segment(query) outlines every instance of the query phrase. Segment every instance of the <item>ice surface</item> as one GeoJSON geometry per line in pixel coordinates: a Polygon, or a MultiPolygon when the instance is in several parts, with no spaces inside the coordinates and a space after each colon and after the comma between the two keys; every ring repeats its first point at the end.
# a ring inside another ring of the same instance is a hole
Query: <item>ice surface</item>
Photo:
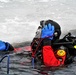
{"type": "Polygon", "coordinates": [[[7,41],[11,43],[18,43],[26,41],[31,41],[33,38],[35,34],[35,32],[37,28],[39,25],[40,20],[44,20],[51,19],[59,23],[61,27],[62,31],[62,36],[65,32],[66,33],[71,29],[76,29],[76,0],[0,0],[0,40],[7,41]]]}

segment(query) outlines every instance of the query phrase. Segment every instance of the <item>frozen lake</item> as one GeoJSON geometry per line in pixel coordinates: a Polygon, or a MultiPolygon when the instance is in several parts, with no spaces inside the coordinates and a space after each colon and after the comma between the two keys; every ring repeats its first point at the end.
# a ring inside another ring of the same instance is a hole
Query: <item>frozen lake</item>
{"type": "Polygon", "coordinates": [[[62,34],[70,30],[71,29],[75,29],[76,25],[76,14],[75,16],[76,12],[76,0],[25,0],[27,1],[23,0],[0,0],[0,39],[4,41],[7,41],[11,43],[18,42],[16,43],[27,41],[31,41],[35,34],[35,32],[40,23],[38,23],[42,20],[52,19],[53,20],[59,23],[61,27],[62,31],[62,34]]]}

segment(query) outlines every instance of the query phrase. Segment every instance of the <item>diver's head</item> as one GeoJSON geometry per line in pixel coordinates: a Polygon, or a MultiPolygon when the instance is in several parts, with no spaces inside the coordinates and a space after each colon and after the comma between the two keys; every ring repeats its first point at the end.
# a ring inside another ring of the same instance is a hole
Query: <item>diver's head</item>
{"type": "Polygon", "coordinates": [[[40,20],[40,25],[41,25],[43,29],[44,25],[48,25],[49,23],[53,25],[55,27],[54,38],[55,39],[59,39],[61,34],[61,29],[60,25],[56,22],[52,20],[45,20],[47,21],[42,20],[41,22],[40,20]]]}

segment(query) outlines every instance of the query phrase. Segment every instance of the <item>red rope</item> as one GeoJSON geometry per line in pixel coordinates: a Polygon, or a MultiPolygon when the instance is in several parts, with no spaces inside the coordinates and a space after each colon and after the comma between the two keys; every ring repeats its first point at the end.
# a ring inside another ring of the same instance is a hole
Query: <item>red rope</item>
{"type": "MultiPolygon", "coordinates": [[[[35,57],[35,55],[43,39],[37,38],[39,39],[36,39],[40,41],[35,51],[33,52],[32,53],[32,57],[35,57]]],[[[33,42],[32,46],[33,46],[35,42],[33,42]]]]}
{"type": "MultiPolygon", "coordinates": [[[[32,50],[32,57],[35,57],[35,55],[43,39],[53,37],[53,36],[54,35],[43,38],[39,38],[35,41],[38,41],[39,40],[40,41],[35,51],[33,52],[32,50]]],[[[33,45],[36,42],[34,41],[31,46],[31,50],[33,45]]]]}

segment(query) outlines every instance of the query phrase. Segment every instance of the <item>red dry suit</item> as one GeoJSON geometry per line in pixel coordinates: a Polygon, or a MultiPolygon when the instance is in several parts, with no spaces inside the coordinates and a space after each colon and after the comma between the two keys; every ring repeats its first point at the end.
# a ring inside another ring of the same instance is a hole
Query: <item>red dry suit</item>
{"type": "Polygon", "coordinates": [[[45,66],[58,66],[63,65],[66,57],[66,55],[62,57],[59,57],[63,60],[61,61],[57,58],[56,57],[54,53],[53,49],[50,44],[50,40],[47,40],[49,41],[45,43],[45,42],[44,40],[44,45],[42,50],[43,56],[43,61],[45,66]]]}

